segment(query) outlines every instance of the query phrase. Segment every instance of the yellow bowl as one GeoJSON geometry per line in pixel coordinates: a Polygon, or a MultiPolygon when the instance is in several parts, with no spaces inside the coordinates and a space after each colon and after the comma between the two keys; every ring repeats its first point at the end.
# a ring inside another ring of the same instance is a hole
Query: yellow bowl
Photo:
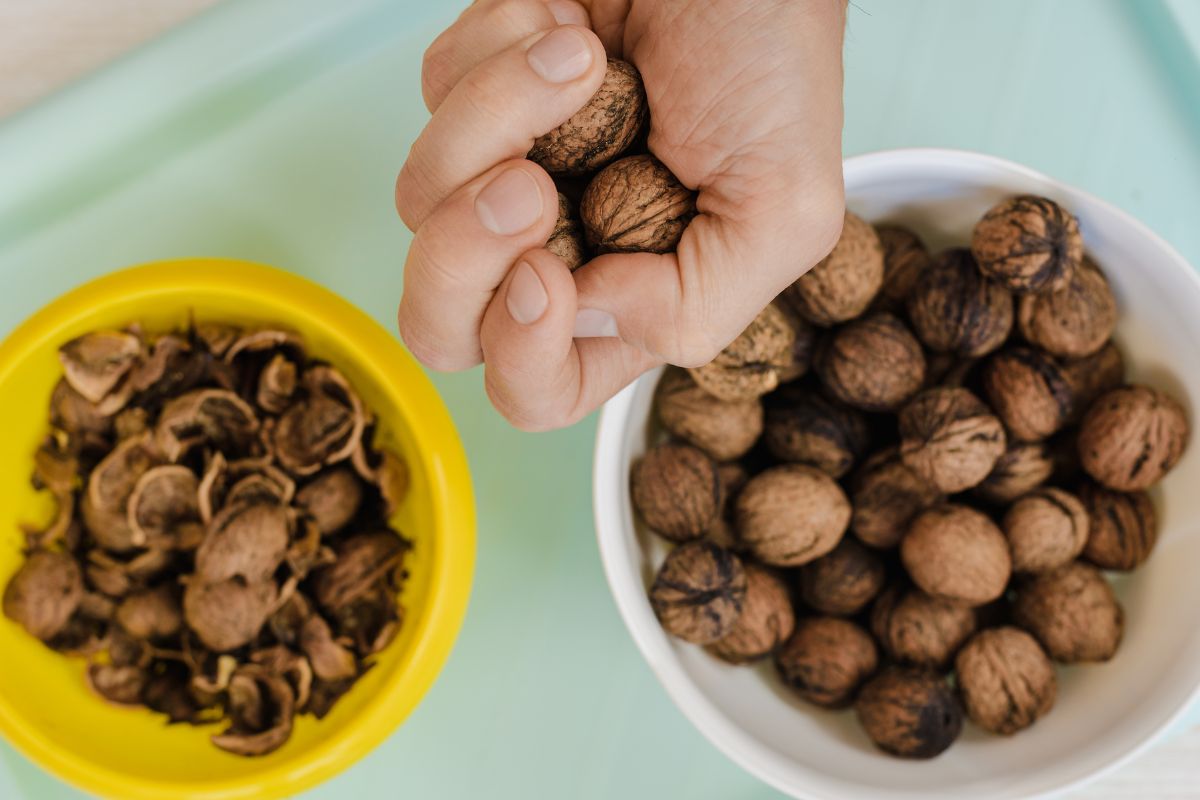
{"type": "Polygon", "coordinates": [[[0,588],[22,561],[20,523],[45,521],[51,510],[47,499],[29,486],[33,452],[47,429],[48,398],[60,371],[55,349],[62,343],[89,330],[141,322],[148,332],[182,327],[189,319],[278,324],[303,334],[313,354],[340,367],[379,417],[377,442],[403,457],[412,471],[409,494],[393,522],[413,541],[409,579],[400,598],[406,613],[399,637],[323,721],[301,717],[288,744],[260,759],[239,757],[217,750],[207,739],[216,727],[166,726],[161,715],[105,704],[84,685],[82,661],[55,654],[6,618],[0,617],[0,733],[40,766],[90,793],[131,800],[181,797],[215,799],[287,796],[313,785],[352,764],[389,735],[428,691],[451,649],[467,606],[474,563],[474,507],[467,463],[452,423],[434,388],[414,361],[384,329],[341,298],[301,278],[266,266],[230,260],[186,259],[134,267],[88,283],[55,300],[21,325],[0,347],[0,415],[6,436],[0,468],[0,588]]]}

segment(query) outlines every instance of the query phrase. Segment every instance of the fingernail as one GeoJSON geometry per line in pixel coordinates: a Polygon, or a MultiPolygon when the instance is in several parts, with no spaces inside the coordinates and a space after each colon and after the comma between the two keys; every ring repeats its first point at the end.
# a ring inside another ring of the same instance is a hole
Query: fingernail
{"type": "Polygon", "coordinates": [[[573,334],[575,338],[585,338],[618,337],[617,323],[613,315],[603,310],[586,308],[577,311],[573,334]]]}
{"type": "Polygon", "coordinates": [[[585,73],[592,63],[592,52],[588,43],[579,32],[572,28],[562,27],[551,31],[531,47],[527,53],[527,60],[534,71],[544,79],[552,83],[562,83],[576,79],[585,73]]]}
{"type": "Polygon", "coordinates": [[[511,317],[522,326],[532,324],[542,317],[548,307],[548,294],[534,269],[527,263],[522,261],[517,266],[507,291],[506,304],[511,317]]]}
{"type": "Polygon", "coordinates": [[[563,25],[571,24],[583,26],[588,26],[590,22],[587,12],[578,3],[571,0],[550,0],[547,5],[558,24],[563,25]]]}
{"type": "Polygon", "coordinates": [[[524,231],[540,220],[543,210],[541,192],[535,180],[522,169],[512,168],[502,173],[480,191],[475,202],[475,210],[478,218],[483,226],[494,233],[501,235],[511,235],[524,231]]]}

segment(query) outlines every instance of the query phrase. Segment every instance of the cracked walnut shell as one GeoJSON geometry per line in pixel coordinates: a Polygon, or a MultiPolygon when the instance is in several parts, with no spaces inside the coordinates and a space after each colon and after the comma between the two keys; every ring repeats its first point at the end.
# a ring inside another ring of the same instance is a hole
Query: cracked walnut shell
{"type": "Polygon", "coordinates": [[[587,244],[598,253],[633,252],[665,253],[674,251],[695,212],[695,193],[683,186],[668,168],[651,155],[637,155],[618,160],[604,168],[592,180],[581,199],[580,214],[587,244]]]}

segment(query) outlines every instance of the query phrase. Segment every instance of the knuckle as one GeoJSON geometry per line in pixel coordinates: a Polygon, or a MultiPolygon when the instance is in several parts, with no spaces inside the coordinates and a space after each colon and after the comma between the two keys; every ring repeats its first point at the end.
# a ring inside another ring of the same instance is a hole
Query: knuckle
{"type": "Polygon", "coordinates": [[[454,372],[470,369],[481,362],[480,354],[463,351],[456,352],[442,341],[440,336],[416,315],[412,313],[407,303],[402,302],[398,318],[400,336],[407,348],[416,360],[427,368],[437,372],[454,372]]]}
{"type": "Polygon", "coordinates": [[[417,231],[429,211],[431,199],[434,195],[433,182],[429,176],[430,171],[425,165],[419,150],[415,145],[398,174],[395,189],[395,200],[397,212],[406,226],[413,232],[417,231]]]}
{"type": "Polygon", "coordinates": [[[458,68],[453,58],[451,49],[443,37],[439,37],[425,52],[422,61],[422,93],[427,107],[431,112],[437,107],[453,87],[458,68]]]}
{"type": "Polygon", "coordinates": [[[658,327],[651,331],[650,340],[648,349],[670,363],[681,367],[692,368],[706,365],[720,352],[724,345],[713,341],[707,330],[708,326],[696,319],[694,314],[684,311],[670,324],[658,327]]]}
{"type": "Polygon", "coordinates": [[[496,129],[504,130],[512,124],[506,124],[507,116],[503,107],[512,94],[511,89],[506,92],[502,81],[494,70],[481,66],[466,74],[455,89],[462,92],[462,98],[466,111],[475,121],[475,126],[480,130],[496,129]]]}

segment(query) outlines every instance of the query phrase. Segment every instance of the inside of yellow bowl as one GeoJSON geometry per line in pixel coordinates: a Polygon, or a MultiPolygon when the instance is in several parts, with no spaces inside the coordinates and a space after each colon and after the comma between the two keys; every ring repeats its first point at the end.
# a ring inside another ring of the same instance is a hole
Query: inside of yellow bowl
{"type": "MultiPolygon", "coordinates": [[[[429,664],[413,669],[415,660],[428,660],[429,635],[445,637],[446,631],[429,631],[438,575],[446,555],[445,479],[438,442],[431,447],[414,400],[403,392],[405,384],[424,387],[426,379],[399,347],[368,346],[371,337],[391,339],[360,312],[314,286],[269,269],[247,265],[248,272],[170,266],[139,268],[141,280],[119,281],[91,294],[84,288],[25,326],[0,350],[0,415],[7,433],[0,468],[0,588],[22,561],[20,524],[45,522],[51,510],[47,498],[29,485],[34,450],[47,431],[48,397],[61,372],[55,351],[60,344],[87,331],[139,322],[150,332],[182,329],[190,318],[283,326],[304,336],[312,356],[329,361],[343,371],[378,418],[376,444],[403,457],[412,475],[407,497],[392,522],[414,544],[406,562],[410,575],[399,599],[406,613],[399,637],[323,721],[300,717],[289,742],[273,754],[257,758],[238,757],[216,749],[207,739],[219,726],[166,725],[164,717],[145,710],[111,706],[92,693],[83,682],[84,661],[54,653],[7,618],[0,618],[0,727],[44,765],[95,792],[163,797],[184,786],[216,798],[283,793],[299,787],[286,783],[289,776],[340,769],[386,735],[432,682],[429,664]]],[[[465,606],[467,585],[439,588],[454,593],[450,604],[465,606]]],[[[459,502],[470,508],[469,485],[459,502]]],[[[446,448],[457,450],[457,442],[443,442],[446,448]]]]}

